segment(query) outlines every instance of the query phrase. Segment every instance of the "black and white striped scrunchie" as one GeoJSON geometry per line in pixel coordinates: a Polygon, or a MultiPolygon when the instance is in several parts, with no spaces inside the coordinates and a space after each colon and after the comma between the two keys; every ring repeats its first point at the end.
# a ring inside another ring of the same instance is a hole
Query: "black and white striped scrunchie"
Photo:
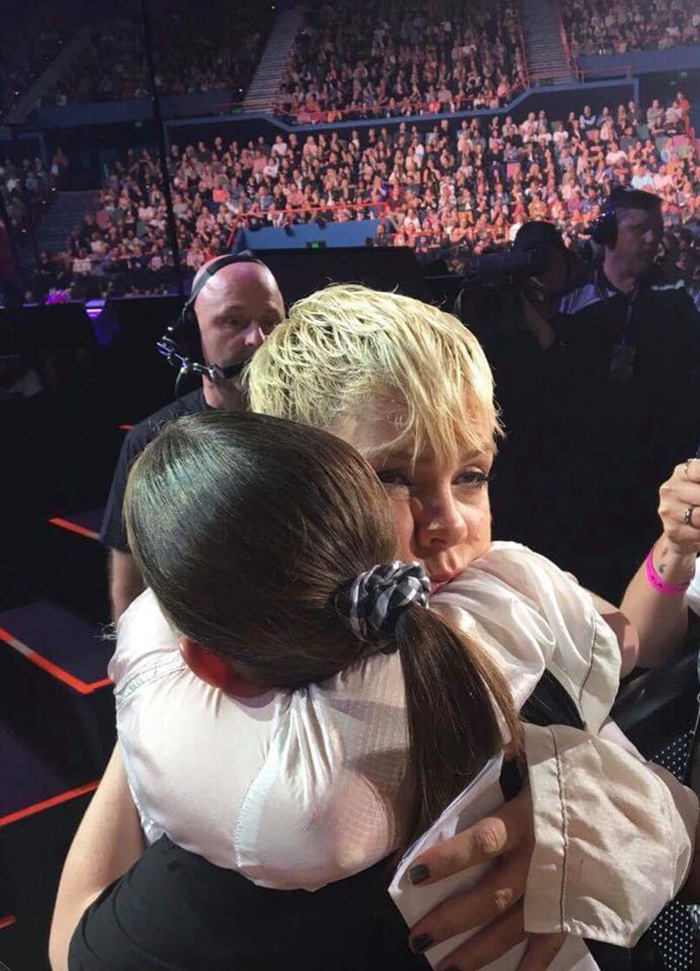
{"type": "Polygon", "coordinates": [[[390,564],[378,565],[339,586],[334,598],[334,606],[344,623],[360,641],[387,645],[393,640],[397,622],[403,611],[411,602],[426,607],[430,592],[430,580],[419,563],[406,563],[397,560],[390,564]]]}

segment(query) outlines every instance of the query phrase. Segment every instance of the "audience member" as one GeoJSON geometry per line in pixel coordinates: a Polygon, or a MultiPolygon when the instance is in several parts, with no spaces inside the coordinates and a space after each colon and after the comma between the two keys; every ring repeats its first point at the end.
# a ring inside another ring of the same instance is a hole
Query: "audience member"
{"type": "Polygon", "coordinates": [[[11,239],[16,246],[21,245],[33,225],[37,225],[44,210],[48,205],[58,180],[53,173],[53,167],[48,172],[42,159],[37,156],[26,156],[19,163],[9,158],[0,159],[0,211],[11,239]]]}

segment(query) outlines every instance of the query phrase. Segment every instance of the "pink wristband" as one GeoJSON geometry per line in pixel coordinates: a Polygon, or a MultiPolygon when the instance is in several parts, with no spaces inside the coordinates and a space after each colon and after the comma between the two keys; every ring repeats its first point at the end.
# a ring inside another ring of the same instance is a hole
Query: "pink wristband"
{"type": "Polygon", "coordinates": [[[653,547],[645,561],[645,570],[648,583],[656,590],[660,593],[667,595],[683,595],[690,585],[690,581],[680,584],[676,584],[665,581],[657,572],[654,566],[652,557],[653,551],[653,547]]]}

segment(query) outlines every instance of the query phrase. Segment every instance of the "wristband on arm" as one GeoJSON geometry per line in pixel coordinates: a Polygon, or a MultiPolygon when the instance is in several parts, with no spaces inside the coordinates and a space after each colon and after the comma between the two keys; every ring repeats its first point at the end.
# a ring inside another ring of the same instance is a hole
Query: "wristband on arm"
{"type": "Polygon", "coordinates": [[[653,563],[653,546],[645,561],[645,572],[648,583],[661,594],[678,596],[684,594],[687,590],[690,584],[691,580],[678,584],[668,582],[661,577],[656,570],[653,563]]]}

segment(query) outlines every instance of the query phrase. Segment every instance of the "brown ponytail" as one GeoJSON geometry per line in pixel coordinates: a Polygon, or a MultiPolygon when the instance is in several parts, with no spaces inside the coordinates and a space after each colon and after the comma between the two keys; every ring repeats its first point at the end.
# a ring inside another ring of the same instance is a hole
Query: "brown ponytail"
{"type": "Polygon", "coordinates": [[[455,629],[430,610],[412,604],[397,623],[396,638],[404,673],[413,771],[416,779],[416,802],[410,842],[423,832],[479,771],[488,759],[503,748],[504,741],[497,713],[499,711],[512,740],[517,744],[520,736],[520,726],[506,681],[483,651],[471,638],[455,629]]]}

